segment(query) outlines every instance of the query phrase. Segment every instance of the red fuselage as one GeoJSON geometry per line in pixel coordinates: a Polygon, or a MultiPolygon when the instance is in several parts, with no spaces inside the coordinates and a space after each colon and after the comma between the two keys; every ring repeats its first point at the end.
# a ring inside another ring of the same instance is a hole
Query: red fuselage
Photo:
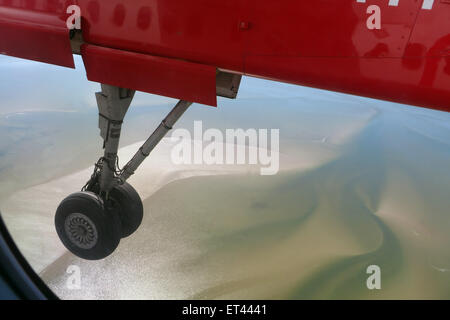
{"type": "Polygon", "coordinates": [[[215,105],[215,73],[216,69],[247,75],[442,110],[450,111],[450,0],[276,0],[189,0],[80,0],[76,1],[46,0],[23,1],[13,0],[0,0],[0,53],[66,66],[73,67],[72,55],[66,21],[70,15],[65,10],[73,3],[81,8],[81,27],[84,43],[81,49],[89,80],[96,81],[207,104],[215,105]],[[368,8],[375,5],[379,8],[379,28],[369,28],[369,22],[375,18],[368,8]]]}

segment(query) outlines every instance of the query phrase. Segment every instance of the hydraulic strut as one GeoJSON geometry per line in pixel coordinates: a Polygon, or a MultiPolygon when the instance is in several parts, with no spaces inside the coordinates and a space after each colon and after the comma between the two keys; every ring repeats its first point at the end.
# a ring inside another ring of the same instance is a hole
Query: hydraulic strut
{"type": "Polygon", "coordinates": [[[139,150],[135,154],[131,160],[124,166],[123,171],[119,178],[122,182],[127,180],[156,146],[177,121],[184,113],[192,103],[181,99],[156,129],[145,142],[139,150]]]}
{"type": "Polygon", "coordinates": [[[114,187],[115,183],[117,155],[119,145],[119,141],[121,133],[122,122],[135,94],[136,91],[103,84],[101,86],[102,91],[95,94],[99,111],[99,122],[100,134],[104,141],[103,147],[104,149],[104,155],[101,162],[102,162],[99,179],[100,192],[107,193],[114,187]]]}

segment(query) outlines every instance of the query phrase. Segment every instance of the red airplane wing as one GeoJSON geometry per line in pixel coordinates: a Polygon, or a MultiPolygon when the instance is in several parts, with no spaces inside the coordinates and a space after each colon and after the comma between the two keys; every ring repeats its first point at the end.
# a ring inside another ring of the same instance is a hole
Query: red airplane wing
{"type": "Polygon", "coordinates": [[[0,53],[21,58],[54,64],[67,67],[74,68],[74,63],[66,23],[66,16],[65,11],[58,10],[58,6],[50,7],[50,1],[40,10],[36,10],[30,1],[28,6],[21,6],[15,5],[13,1],[0,0],[0,53]]]}
{"type": "Polygon", "coordinates": [[[82,17],[81,28],[85,46],[81,53],[85,62],[88,78],[92,80],[206,104],[215,105],[216,88],[214,73],[216,69],[248,75],[442,110],[450,112],[450,0],[422,0],[418,1],[398,0],[323,0],[317,1],[295,0],[272,1],[264,0],[232,0],[226,1],[194,0],[189,2],[173,0],[110,0],[106,1],[92,0],[67,1],[57,0],[41,0],[29,1],[27,6],[12,0],[0,0],[0,53],[72,67],[68,30],[64,31],[67,5],[74,4],[80,6],[82,17]],[[377,29],[368,29],[368,20],[372,17],[368,7],[376,5],[380,9],[381,27],[377,29]]]}

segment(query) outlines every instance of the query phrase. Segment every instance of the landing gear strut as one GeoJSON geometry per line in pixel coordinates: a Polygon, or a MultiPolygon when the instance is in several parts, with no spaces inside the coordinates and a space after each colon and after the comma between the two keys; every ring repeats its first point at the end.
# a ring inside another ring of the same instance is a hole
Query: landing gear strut
{"type": "Polygon", "coordinates": [[[136,190],[125,181],[130,177],[149,154],[192,103],[185,101],[179,101],[173,109],[132,158],[122,169],[118,169],[118,159],[117,155],[121,130],[122,122],[134,96],[135,91],[107,85],[101,84],[102,91],[96,94],[99,113],[99,122],[100,134],[104,141],[104,154],[95,165],[94,173],[81,191],[73,194],[63,200],[56,211],[55,220],[56,230],[60,239],[69,251],[84,259],[95,260],[104,258],[111,254],[118,246],[121,238],[127,237],[137,230],[142,221],[143,215],[143,204],[136,190]]]}

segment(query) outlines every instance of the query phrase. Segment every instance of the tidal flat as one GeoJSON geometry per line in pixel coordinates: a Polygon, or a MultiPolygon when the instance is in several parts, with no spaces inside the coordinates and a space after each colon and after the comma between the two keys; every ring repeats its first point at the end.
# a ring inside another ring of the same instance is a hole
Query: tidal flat
{"type": "MultiPolygon", "coordinates": [[[[0,110],[0,211],[19,248],[33,267],[60,298],[71,299],[450,299],[450,123],[450,114],[347,95],[245,78],[237,101],[220,99],[218,109],[194,105],[176,127],[192,131],[194,122],[202,119],[204,127],[223,131],[229,128],[280,129],[280,172],[271,176],[260,176],[258,166],[174,165],[169,154],[174,145],[168,136],[130,180],[141,196],[144,204],[144,221],[136,233],[122,240],[114,254],[100,261],[85,261],[74,256],[63,247],[54,231],[53,218],[57,205],[65,196],[80,189],[92,172],[92,166],[101,154],[101,142],[97,126],[97,111],[92,99],[98,87],[82,87],[82,91],[77,81],[67,84],[61,94],[48,101],[45,89],[21,99],[17,94],[27,89],[27,80],[17,90],[11,85],[1,92],[4,100],[0,110]],[[378,265],[381,271],[381,290],[369,290],[366,285],[367,266],[378,265]],[[68,289],[68,267],[74,265],[81,269],[81,289],[68,289]],[[73,92],[84,92],[82,97],[73,92]],[[71,98],[71,103],[61,104],[71,98]]],[[[125,120],[120,155],[122,165],[134,152],[170,108],[173,101],[152,96],[138,95],[125,120]]],[[[37,71],[51,73],[40,65],[38,70],[27,65],[8,65],[11,78],[30,79],[37,71]]],[[[49,76],[49,83],[58,84],[58,77],[49,76]]],[[[7,83],[5,74],[0,74],[0,79],[7,83]]]]}

